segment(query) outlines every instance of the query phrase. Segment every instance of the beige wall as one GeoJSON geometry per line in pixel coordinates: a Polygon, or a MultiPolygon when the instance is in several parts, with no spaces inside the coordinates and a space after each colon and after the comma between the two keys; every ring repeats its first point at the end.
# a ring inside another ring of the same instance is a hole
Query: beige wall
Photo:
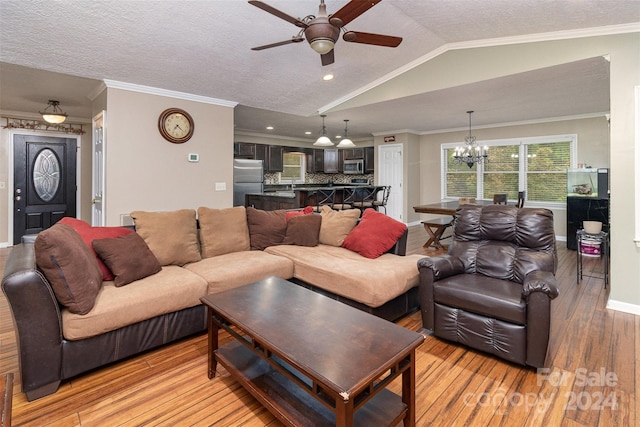
{"type": "Polygon", "coordinates": [[[233,145],[233,108],[229,107],[119,89],[107,88],[106,195],[105,201],[106,225],[121,225],[121,215],[127,215],[134,210],[163,211],[204,206],[219,208],[232,206],[233,194],[232,171],[233,145]],[[192,116],[195,122],[193,138],[183,144],[171,144],[160,135],[157,125],[159,115],[166,109],[173,107],[182,108],[192,116]],[[200,157],[199,163],[190,163],[187,159],[189,153],[197,153],[200,157]],[[226,183],[226,191],[215,191],[216,182],[226,183]]]}
{"type": "MultiPolygon", "coordinates": [[[[609,129],[606,116],[593,118],[570,120],[493,128],[475,129],[473,133],[478,139],[478,141],[542,136],[576,134],[578,145],[577,149],[578,161],[583,162],[595,168],[610,166],[608,158],[609,150],[609,129]]],[[[440,152],[441,144],[462,142],[469,131],[460,131],[437,134],[423,135],[420,140],[421,149],[420,154],[420,204],[435,203],[441,199],[441,175],[440,152]]],[[[554,224],[556,235],[563,240],[566,238],[566,208],[553,208],[554,214],[554,224]]]]}

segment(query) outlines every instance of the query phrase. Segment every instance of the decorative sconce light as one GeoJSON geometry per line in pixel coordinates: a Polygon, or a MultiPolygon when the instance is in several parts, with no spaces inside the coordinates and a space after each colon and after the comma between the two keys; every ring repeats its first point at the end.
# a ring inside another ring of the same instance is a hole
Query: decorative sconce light
{"type": "Polygon", "coordinates": [[[321,115],[322,119],[322,127],[321,136],[317,139],[313,145],[317,146],[327,147],[335,145],[333,143],[327,135],[325,124],[325,119],[326,115],[321,115]]]}
{"type": "Polygon", "coordinates": [[[339,143],[338,142],[337,148],[352,148],[356,147],[352,140],[348,138],[347,133],[347,125],[349,120],[345,118],[345,127],[344,136],[339,143]]]}
{"type": "Polygon", "coordinates": [[[49,123],[55,124],[59,124],[64,122],[68,115],[62,111],[59,107],[59,101],[53,100],[49,100],[47,106],[44,111],[39,112],[42,116],[45,121],[49,123]]]}
{"type": "Polygon", "coordinates": [[[476,138],[471,132],[471,114],[475,111],[471,110],[466,112],[469,114],[469,135],[465,139],[465,147],[455,147],[453,158],[454,157],[459,164],[466,164],[471,169],[475,163],[479,164],[488,158],[488,146],[481,147],[477,145],[476,138]]]}

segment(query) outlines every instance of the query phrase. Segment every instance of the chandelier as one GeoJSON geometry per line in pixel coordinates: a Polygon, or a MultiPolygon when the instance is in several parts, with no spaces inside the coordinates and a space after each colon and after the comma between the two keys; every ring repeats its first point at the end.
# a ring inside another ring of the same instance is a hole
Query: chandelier
{"type": "Polygon", "coordinates": [[[322,114],[324,115],[321,115],[322,119],[322,128],[321,135],[316,141],[313,145],[316,146],[328,147],[334,145],[327,135],[327,133],[325,125],[325,119],[326,115],[322,114]]]}
{"type": "Polygon", "coordinates": [[[460,164],[465,164],[471,169],[475,163],[481,163],[488,158],[488,146],[481,147],[477,145],[476,137],[471,134],[471,114],[475,111],[471,110],[466,112],[469,114],[469,135],[465,139],[465,147],[455,147],[453,158],[460,164]]]}

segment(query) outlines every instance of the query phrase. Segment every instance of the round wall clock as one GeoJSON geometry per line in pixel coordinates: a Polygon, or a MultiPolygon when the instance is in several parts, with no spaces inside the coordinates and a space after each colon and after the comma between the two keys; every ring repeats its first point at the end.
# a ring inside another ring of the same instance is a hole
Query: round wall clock
{"type": "Polygon", "coordinates": [[[186,142],[192,137],[194,130],[194,122],[192,117],[184,110],[176,108],[169,108],[162,112],[158,121],[158,127],[161,134],[165,139],[172,143],[179,144],[186,142]]]}

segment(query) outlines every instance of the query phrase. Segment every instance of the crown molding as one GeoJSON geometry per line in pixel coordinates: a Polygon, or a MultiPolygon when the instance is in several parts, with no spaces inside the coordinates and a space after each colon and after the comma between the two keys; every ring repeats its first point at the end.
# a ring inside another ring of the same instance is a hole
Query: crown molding
{"type": "MultiPolygon", "coordinates": [[[[190,101],[216,105],[234,108],[238,103],[236,102],[187,93],[152,87],[105,79],[103,82],[106,88],[125,90],[135,92],[154,95],[190,101]]],[[[100,93],[101,92],[97,92],[96,95],[100,93]]]]}
{"type": "Polygon", "coordinates": [[[570,30],[497,38],[451,43],[447,43],[368,84],[318,109],[318,114],[323,114],[340,105],[417,67],[449,51],[454,50],[499,46],[518,44],[571,39],[602,36],[640,32],[640,23],[630,23],[626,24],[570,30]]]}

